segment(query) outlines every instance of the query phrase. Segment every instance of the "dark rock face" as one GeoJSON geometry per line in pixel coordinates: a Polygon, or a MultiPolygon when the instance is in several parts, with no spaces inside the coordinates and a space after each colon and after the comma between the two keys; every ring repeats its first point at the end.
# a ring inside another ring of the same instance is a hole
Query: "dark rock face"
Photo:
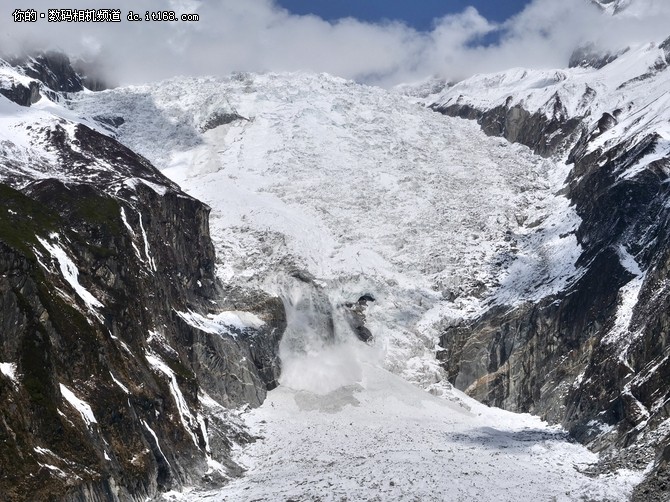
{"type": "Polygon", "coordinates": [[[592,44],[586,44],[574,50],[569,59],[569,68],[580,67],[589,67],[599,69],[617,59],[618,55],[604,51],[600,51],[592,44]]]}
{"type": "Polygon", "coordinates": [[[247,120],[243,118],[243,117],[236,113],[233,113],[220,111],[214,113],[207,118],[201,127],[201,132],[204,132],[208,130],[213,129],[219,126],[231,123],[238,120],[247,120]]]}
{"type": "Polygon", "coordinates": [[[538,154],[547,157],[551,155],[567,143],[570,138],[576,133],[581,121],[576,118],[566,118],[563,105],[558,95],[553,98],[553,116],[549,121],[541,111],[531,114],[522,107],[518,105],[511,106],[507,103],[488,110],[478,110],[469,105],[456,103],[445,106],[431,106],[435,111],[448,115],[477,121],[486,134],[492,136],[501,136],[513,143],[520,143],[530,147],[538,154]]]}
{"type": "Polygon", "coordinates": [[[483,402],[519,412],[531,412],[566,426],[574,437],[600,451],[615,446],[625,448],[618,465],[643,467],[656,456],[656,469],[636,491],[635,500],[668,500],[667,461],[662,457],[670,438],[660,427],[670,416],[670,347],[668,341],[670,294],[667,278],[670,271],[670,211],[668,207],[670,159],[660,158],[639,169],[631,169],[655,149],[661,139],[654,133],[607,143],[608,147],[588,148],[594,139],[617,124],[616,111],[604,114],[599,120],[544,118],[502,105],[484,112],[454,105],[437,111],[477,120],[485,131],[525,144],[541,155],[551,155],[570,145],[568,161],[574,165],[567,181],[567,193],[582,221],[576,236],[584,251],[577,264],[585,273],[562,293],[512,308],[503,305],[495,307],[473,322],[447,329],[439,341],[443,349],[438,355],[452,383],[483,402]],[[618,317],[625,307],[633,312],[630,321],[617,328],[618,317]],[[559,139],[549,143],[544,136],[558,130],[559,139]],[[633,295],[632,305],[623,306],[625,295],[633,295]],[[634,257],[635,267],[625,264],[634,257]]]}
{"type": "Polygon", "coordinates": [[[372,295],[364,294],[354,303],[346,303],[344,312],[345,318],[351,329],[360,341],[367,342],[372,340],[373,336],[370,330],[365,325],[366,319],[365,314],[365,310],[369,302],[374,302],[375,300],[372,295]]]}
{"type": "Polygon", "coordinates": [[[51,90],[58,92],[77,92],[83,90],[82,79],[71,66],[69,58],[61,52],[47,52],[34,56],[29,56],[17,59],[11,61],[12,65],[16,66],[28,76],[41,82],[51,90]]]}
{"type": "MultiPolygon", "coordinates": [[[[259,405],[279,378],[278,345],[286,323],[281,301],[258,292],[225,292],[214,276],[215,253],[209,235],[209,208],[179,190],[144,159],[112,139],[81,125],[63,125],[33,131],[43,146],[58,158],[57,166],[39,177],[18,165],[1,165],[3,180],[0,187],[0,362],[14,365],[16,378],[0,373],[0,492],[6,501],[142,500],[179,485],[218,481],[215,474],[206,474],[209,454],[227,468],[230,477],[242,472],[229,458],[231,434],[245,440],[244,435],[218,416],[210,416],[200,397],[205,393],[227,406],[259,405]],[[258,327],[206,330],[189,320],[188,313],[203,319],[230,309],[252,311],[265,323],[258,327]]],[[[54,76],[60,89],[76,89],[76,80],[54,76]]]]}
{"type": "Polygon", "coordinates": [[[28,107],[40,99],[39,86],[36,82],[31,82],[29,86],[17,83],[8,88],[0,88],[0,94],[6,97],[10,100],[22,106],[28,107]]]}

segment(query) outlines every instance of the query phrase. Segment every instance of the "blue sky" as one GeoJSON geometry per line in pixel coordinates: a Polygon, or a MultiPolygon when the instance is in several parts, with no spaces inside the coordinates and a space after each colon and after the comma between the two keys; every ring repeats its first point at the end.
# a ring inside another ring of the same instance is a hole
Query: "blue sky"
{"type": "Polygon", "coordinates": [[[326,20],[332,21],[344,17],[353,17],[363,21],[372,22],[377,22],[385,20],[400,20],[420,31],[428,31],[432,28],[434,19],[449,14],[461,12],[470,5],[476,8],[482,16],[492,21],[501,22],[522,10],[530,0],[370,0],[278,0],[278,4],[295,14],[314,14],[326,20]]]}

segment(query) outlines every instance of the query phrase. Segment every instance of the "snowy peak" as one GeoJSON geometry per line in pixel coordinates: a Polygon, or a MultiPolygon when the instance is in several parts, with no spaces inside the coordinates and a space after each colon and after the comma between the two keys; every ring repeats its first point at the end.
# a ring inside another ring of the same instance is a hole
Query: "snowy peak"
{"type": "Polygon", "coordinates": [[[42,83],[51,91],[69,93],[82,91],[84,89],[82,77],[77,73],[71,64],[69,57],[59,52],[52,51],[43,53],[11,59],[10,63],[19,72],[30,78],[34,79],[42,83]]]}
{"type": "Polygon", "coordinates": [[[501,107],[508,110],[517,107],[531,114],[540,114],[550,120],[555,119],[565,123],[573,119],[586,120],[590,127],[595,127],[604,114],[617,115],[618,127],[599,139],[602,143],[610,136],[614,138],[639,136],[641,132],[668,135],[664,125],[670,118],[670,113],[664,105],[666,90],[670,82],[667,42],[659,44],[650,43],[627,51],[600,68],[579,67],[557,70],[531,70],[517,69],[490,75],[475,76],[448,88],[431,106],[435,110],[460,109],[491,110],[501,107]]]}
{"type": "Polygon", "coordinates": [[[591,2],[599,7],[608,14],[613,15],[638,17],[644,15],[648,15],[659,9],[663,5],[663,0],[591,0],[591,2]]]}

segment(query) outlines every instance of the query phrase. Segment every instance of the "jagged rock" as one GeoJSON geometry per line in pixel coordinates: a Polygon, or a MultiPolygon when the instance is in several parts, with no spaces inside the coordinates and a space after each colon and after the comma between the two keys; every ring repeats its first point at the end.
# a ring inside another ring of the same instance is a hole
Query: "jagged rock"
{"type": "Polygon", "coordinates": [[[97,121],[113,128],[117,128],[121,125],[125,123],[125,118],[118,116],[96,116],[92,117],[97,121]]]}
{"type": "Polygon", "coordinates": [[[618,58],[618,54],[612,54],[606,51],[598,50],[594,44],[586,44],[575,49],[571,55],[569,61],[569,68],[580,67],[589,67],[597,69],[603,68],[605,66],[618,58]]]}
{"type": "Polygon", "coordinates": [[[354,303],[345,303],[345,317],[351,329],[358,338],[360,340],[367,343],[373,339],[373,336],[371,332],[365,325],[366,320],[365,316],[365,312],[368,302],[374,302],[375,298],[369,294],[364,294],[354,303]]]}
{"type": "Polygon", "coordinates": [[[77,92],[83,90],[82,80],[80,76],[73,68],[68,57],[64,53],[53,51],[49,51],[33,56],[29,56],[13,59],[11,63],[16,66],[28,76],[41,82],[52,91],[61,92],[77,92]]]}
{"type": "Polygon", "coordinates": [[[543,112],[530,113],[518,105],[511,106],[507,103],[487,110],[479,110],[467,104],[431,105],[432,109],[446,115],[459,117],[477,121],[485,133],[491,136],[501,136],[514,143],[519,143],[528,146],[540,155],[547,157],[553,154],[568,143],[570,138],[577,132],[581,121],[577,118],[566,118],[562,110],[562,104],[559,97],[555,95],[553,104],[554,116],[550,121],[543,112]]]}
{"type": "Polygon", "coordinates": [[[618,123],[616,119],[612,114],[608,113],[604,113],[599,120],[597,126],[599,135],[615,126],[618,123]]]}
{"type": "Polygon", "coordinates": [[[247,120],[238,114],[233,112],[223,111],[217,111],[210,115],[204,122],[200,128],[201,132],[204,132],[208,130],[213,129],[222,125],[228,124],[238,120],[247,120]]]}
{"type": "Polygon", "coordinates": [[[28,87],[22,84],[16,83],[8,88],[0,88],[0,93],[12,101],[22,106],[29,107],[40,99],[39,86],[37,82],[31,82],[28,87]]]}
{"type": "MultiPolygon", "coordinates": [[[[30,125],[36,144],[51,151],[52,164],[24,166],[17,161],[3,162],[0,194],[0,362],[16,364],[16,381],[0,373],[0,397],[4,403],[0,415],[0,492],[7,501],[145,500],[165,490],[199,482],[207,470],[206,436],[214,437],[219,449],[212,454],[235,475],[241,469],[228,458],[232,445],[221,439],[231,428],[219,419],[208,422],[199,393],[207,392],[228,406],[259,405],[279,378],[278,345],[286,323],[280,300],[256,293],[227,295],[216,278],[214,249],[209,236],[209,208],[181,191],[146,160],[114,140],[87,127],[60,121],[50,126],[30,125]],[[264,321],[263,326],[209,331],[185,321],[179,313],[195,313],[203,318],[229,309],[233,306],[251,311],[264,321]]],[[[56,88],[74,90],[78,82],[62,71],[65,60],[49,56],[34,73],[56,88]]]]}

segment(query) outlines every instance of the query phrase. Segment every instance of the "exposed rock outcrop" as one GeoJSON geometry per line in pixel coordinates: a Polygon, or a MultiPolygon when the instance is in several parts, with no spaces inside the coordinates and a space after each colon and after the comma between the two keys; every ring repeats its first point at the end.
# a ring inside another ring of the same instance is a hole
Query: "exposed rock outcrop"
{"type": "Polygon", "coordinates": [[[510,101],[490,109],[480,110],[468,104],[431,105],[432,109],[443,114],[477,121],[485,133],[491,136],[501,136],[513,143],[520,143],[530,147],[538,154],[547,157],[553,154],[568,143],[570,138],[577,132],[581,122],[580,118],[567,118],[560,96],[555,95],[551,106],[554,113],[549,117],[544,113],[539,111],[531,113],[519,105],[511,105],[510,101]]]}
{"type": "Polygon", "coordinates": [[[454,384],[481,401],[515,411],[535,413],[567,427],[575,438],[600,451],[622,452],[610,466],[642,468],[654,461],[654,470],[636,492],[636,500],[668,500],[667,463],[663,456],[670,441],[666,424],[670,416],[670,348],[668,344],[668,314],[670,291],[666,278],[670,268],[670,213],[668,208],[670,159],[665,153],[665,140],[650,126],[646,133],[639,123],[656,123],[650,117],[620,125],[621,109],[593,114],[588,110],[579,116],[563,113],[557,94],[555,106],[531,113],[518,104],[509,107],[511,100],[480,109],[467,104],[434,105],[436,112],[477,120],[485,132],[527,145],[541,156],[565,155],[572,168],[563,190],[582,219],[576,234],[582,253],[575,266],[582,272],[561,292],[534,302],[511,305],[496,305],[478,318],[446,329],[439,342],[443,349],[438,355],[454,384]]]}
{"type": "MultiPolygon", "coordinates": [[[[29,124],[35,152],[49,152],[49,163],[31,164],[30,158],[2,160],[0,226],[0,395],[3,405],[0,415],[0,492],[7,501],[37,500],[145,500],[158,492],[188,484],[219,481],[242,472],[229,458],[232,437],[248,440],[234,425],[209,412],[211,398],[226,406],[259,405],[268,389],[274,387],[279,374],[278,345],[286,323],[281,302],[257,291],[226,294],[214,275],[214,250],[209,235],[209,208],[181,191],[146,160],[114,140],[87,127],[63,121],[29,124]],[[260,321],[248,327],[216,318],[230,310],[251,312],[260,321]]],[[[32,65],[32,72],[59,90],[77,90],[79,80],[58,65],[49,70],[32,65]]]]}

